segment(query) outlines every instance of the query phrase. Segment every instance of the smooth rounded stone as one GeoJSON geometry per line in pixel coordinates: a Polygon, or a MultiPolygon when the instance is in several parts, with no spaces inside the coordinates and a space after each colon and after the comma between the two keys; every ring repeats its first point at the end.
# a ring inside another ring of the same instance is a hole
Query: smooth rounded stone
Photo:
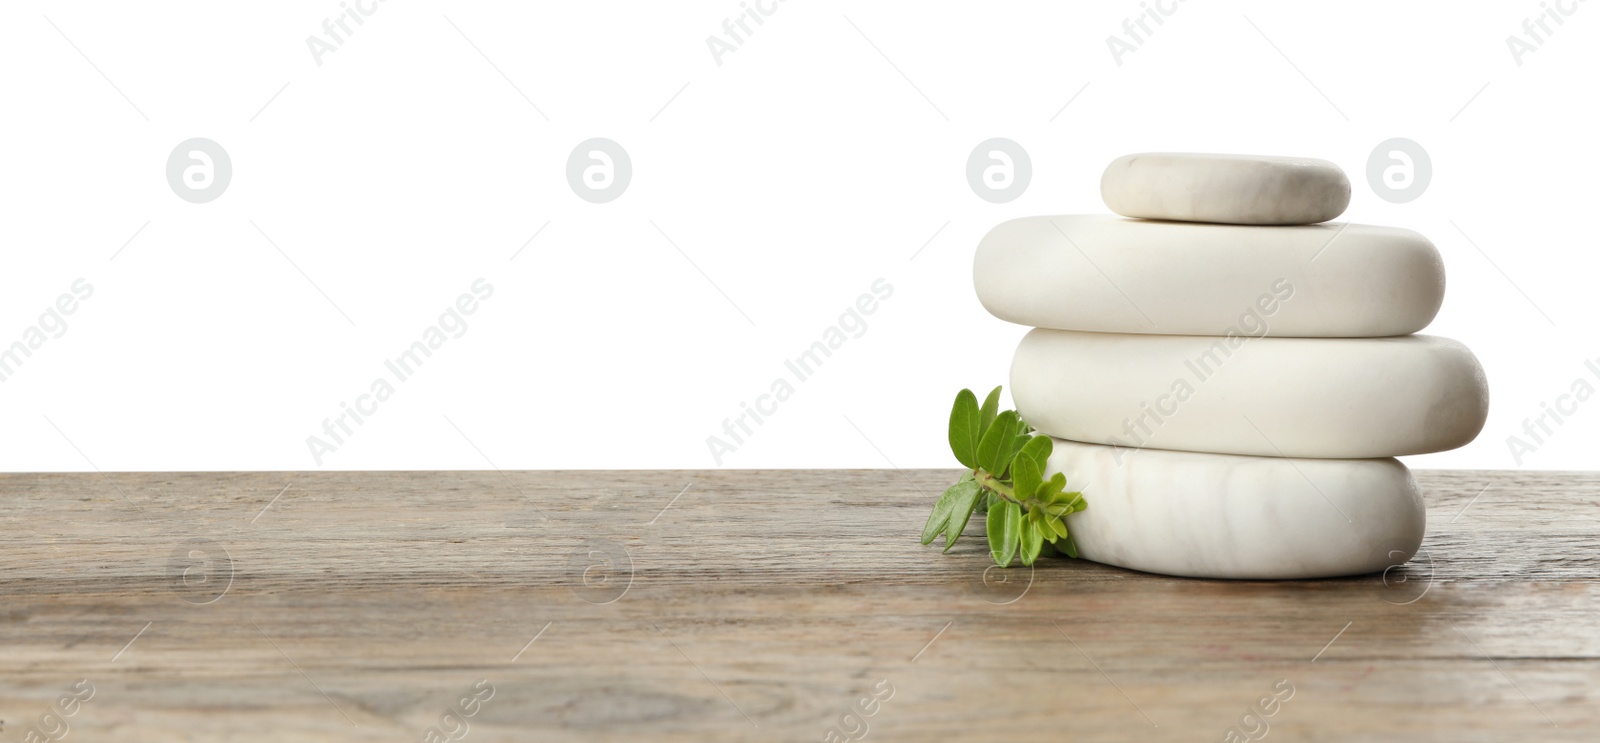
{"type": "Polygon", "coordinates": [[[1351,197],[1351,185],[1345,173],[1332,162],[1310,158],[1190,153],[1142,153],[1122,156],[1108,165],[1100,181],[1103,200],[1112,211],[1128,217],[1230,224],[1263,225],[1302,225],[1332,220],[1344,212],[1351,197]]]}
{"type": "Polygon", "coordinates": [[[1090,333],[1037,329],[1026,335],[1015,353],[1010,376],[1012,396],[1019,414],[1040,432],[1074,441],[1137,448],[1281,457],[1362,458],[1410,455],[1454,449],[1471,442],[1485,425],[1489,390],[1480,364],[1464,345],[1446,338],[1419,335],[1376,339],[1324,339],[1168,336],[1090,333]]]}
{"type": "Polygon", "coordinates": [[[1138,452],[1120,459],[1112,447],[1056,440],[1046,471],[1065,473],[1070,488],[1082,491],[1088,507],[1066,518],[1081,558],[1115,566],[1175,576],[1240,579],[1297,579],[1334,577],[1378,572],[1404,563],[1415,554],[1424,536],[1425,508],[1419,489],[1407,468],[1393,458],[1346,460],[1294,459],[1153,451],[1138,452]]]}
{"type": "Polygon", "coordinates": [[[997,318],[1027,326],[1086,331],[1220,336],[1232,331],[1294,337],[1374,337],[1411,334],[1427,326],[1439,310],[1445,291],[1444,264],[1438,251],[1423,235],[1401,228],[1351,224],[1280,227],[1254,227],[1133,220],[1109,215],[1024,216],[992,228],[979,243],[974,262],[975,287],[981,303],[997,318]]]}

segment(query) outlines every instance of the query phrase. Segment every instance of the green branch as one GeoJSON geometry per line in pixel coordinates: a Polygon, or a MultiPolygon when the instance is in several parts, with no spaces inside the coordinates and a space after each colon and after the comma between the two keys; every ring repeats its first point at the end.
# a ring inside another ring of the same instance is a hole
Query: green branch
{"type": "Polygon", "coordinates": [[[1060,472],[1044,477],[1053,446],[1050,437],[1036,434],[1015,410],[999,411],[1000,387],[994,388],[980,407],[974,394],[965,388],[957,395],[950,419],[949,442],[956,459],[969,470],[937,500],[920,539],[926,545],[943,532],[947,553],[961,535],[978,505],[996,499],[986,510],[986,530],[992,558],[1002,567],[1008,567],[1015,556],[1025,565],[1031,565],[1048,545],[1074,558],[1078,552],[1067,528],[1066,517],[1087,507],[1080,492],[1065,492],[1066,476],[1060,472]]]}

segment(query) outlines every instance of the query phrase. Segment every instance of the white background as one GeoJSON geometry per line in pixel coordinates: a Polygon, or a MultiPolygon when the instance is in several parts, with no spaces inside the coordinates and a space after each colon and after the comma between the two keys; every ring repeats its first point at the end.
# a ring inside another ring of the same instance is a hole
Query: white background
{"type": "MultiPolygon", "coordinates": [[[[706,46],[740,2],[541,4],[388,0],[318,66],[305,43],[340,6],[321,3],[5,3],[0,31],[4,203],[0,210],[0,345],[14,342],[77,277],[96,287],[68,324],[0,385],[0,470],[317,469],[306,443],[479,276],[496,287],[461,337],[450,340],[319,467],[333,469],[532,468],[713,468],[706,440],[756,397],[878,277],[894,285],[893,298],[721,466],[733,467],[949,467],[944,425],[953,392],[1005,383],[1013,346],[1026,330],[986,316],[971,290],[971,252],[986,229],[1016,215],[1100,211],[1100,170],[1118,154],[1159,149],[1305,155],[1339,162],[1356,186],[1347,220],[1412,227],[1433,239],[1446,259],[1450,291],[1429,333],[1457,337],[1479,353],[1492,387],[1492,411],[1483,435],[1466,449],[1407,460],[1422,467],[1515,467],[1505,439],[1566,391],[1600,352],[1594,223],[1597,157],[1594,87],[1600,7],[1582,4],[1519,67],[1506,45],[1541,4],[1186,2],[1118,66],[1106,46],[1141,3],[846,3],[787,0],[719,67],[706,46]],[[976,198],[963,173],[968,152],[988,137],[1011,137],[1028,149],[1035,175],[1023,197],[999,206],[976,198]],[[209,137],[228,149],[235,173],[225,194],[206,205],[177,199],[164,178],[167,155],[186,138],[209,137]],[[577,142],[600,135],[620,142],[632,156],[634,179],[619,200],[592,205],[566,184],[565,161],[577,142]],[[1420,200],[1391,205],[1365,183],[1367,155],[1389,137],[1411,137],[1431,153],[1434,179],[1420,200]]],[[[1530,468],[1589,469],[1600,434],[1600,401],[1588,401],[1521,463],[1530,468]]]]}

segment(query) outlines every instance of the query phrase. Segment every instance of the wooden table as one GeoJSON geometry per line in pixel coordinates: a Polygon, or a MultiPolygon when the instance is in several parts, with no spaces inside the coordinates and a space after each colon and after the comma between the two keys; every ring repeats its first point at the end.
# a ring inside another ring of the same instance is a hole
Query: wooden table
{"type": "Polygon", "coordinates": [[[1306,582],[1220,582],[1163,578],[1071,560],[1042,561],[1035,569],[990,570],[977,520],[951,555],[916,544],[922,521],[950,471],[531,472],[0,474],[0,741],[26,741],[31,729],[84,741],[618,740],[824,740],[864,735],[867,740],[1227,740],[1231,731],[1282,740],[1600,740],[1600,473],[1418,471],[1430,510],[1427,540],[1416,561],[1388,575],[1306,582]]]}

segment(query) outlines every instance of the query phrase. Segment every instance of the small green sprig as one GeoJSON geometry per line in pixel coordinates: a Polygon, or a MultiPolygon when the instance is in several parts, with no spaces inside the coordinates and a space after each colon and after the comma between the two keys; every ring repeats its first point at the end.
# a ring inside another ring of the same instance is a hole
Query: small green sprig
{"type": "Polygon", "coordinates": [[[1064,518],[1087,507],[1080,491],[1065,491],[1066,479],[1061,471],[1044,478],[1047,461],[1052,451],[1052,440],[1046,435],[1033,435],[1033,429],[1013,410],[998,411],[1001,388],[996,386],[980,407],[972,390],[964,389],[956,396],[949,423],[949,442],[957,460],[968,469],[937,501],[921,535],[921,544],[929,544],[941,533],[946,535],[944,551],[948,552],[961,535],[975,510],[986,509],[986,529],[991,555],[999,566],[1008,567],[1016,556],[1024,566],[1031,565],[1042,554],[1060,553],[1077,558],[1077,550],[1064,518]]]}

